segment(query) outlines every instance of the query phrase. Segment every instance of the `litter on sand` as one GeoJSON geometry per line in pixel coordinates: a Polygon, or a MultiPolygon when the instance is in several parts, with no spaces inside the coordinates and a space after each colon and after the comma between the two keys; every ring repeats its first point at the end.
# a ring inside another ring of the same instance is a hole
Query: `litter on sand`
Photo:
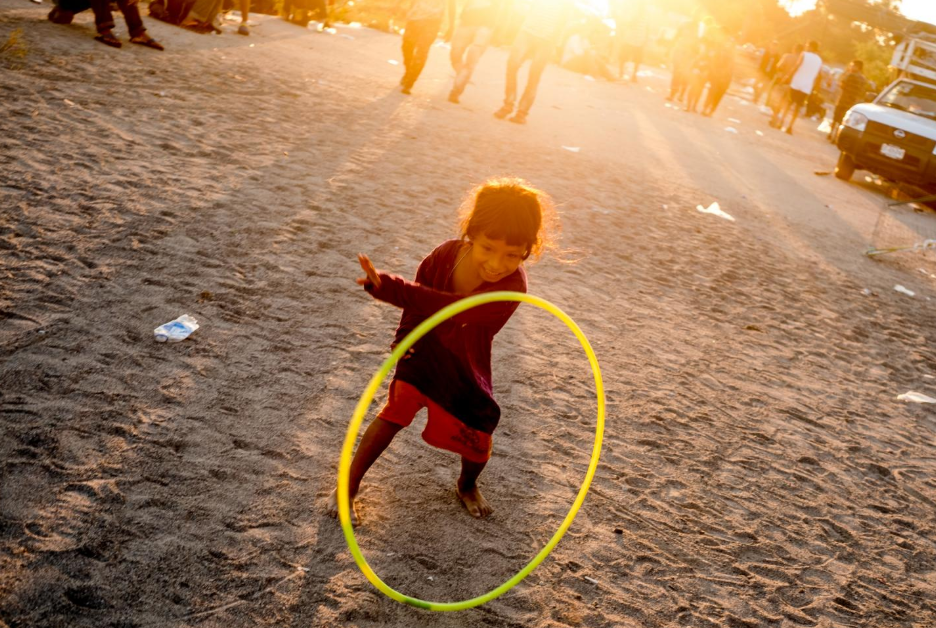
{"type": "Polygon", "coordinates": [[[898,395],[897,400],[906,401],[917,403],[936,403],[936,399],[922,393],[910,391],[909,392],[898,395]]]}
{"type": "Polygon", "coordinates": [[[832,174],[832,171],[814,171],[814,175],[819,176],[827,176],[832,174]]]}
{"type": "Polygon", "coordinates": [[[914,292],[899,284],[894,285],[894,290],[911,297],[915,297],[915,292],[914,292]]]}
{"type": "Polygon", "coordinates": [[[763,137],[764,135],[764,133],[763,132],[759,130],[755,130],[756,135],[763,137]]]}
{"type": "Polygon", "coordinates": [[[580,151],[580,147],[567,146],[563,145],[561,148],[570,152],[577,153],[580,151]]]}
{"type": "Polygon", "coordinates": [[[735,134],[738,134],[738,130],[736,128],[729,126],[724,129],[727,132],[735,134]]]}
{"type": "Polygon", "coordinates": [[[583,579],[587,582],[591,584],[595,585],[599,584],[597,580],[588,576],[583,576],[583,579]]]}
{"type": "Polygon", "coordinates": [[[388,62],[389,64],[394,65],[399,65],[399,61],[398,61],[394,59],[389,59],[388,62]]]}
{"type": "Polygon", "coordinates": [[[592,82],[596,81],[595,80],[595,78],[593,76],[589,75],[584,75],[584,80],[592,82]]]}
{"type": "Polygon", "coordinates": [[[200,327],[194,317],[184,313],[183,315],[174,320],[159,326],[154,331],[154,339],[158,342],[178,342],[183,340],[200,327]]]}
{"type": "Polygon", "coordinates": [[[741,120],[740,120],[736,118],[728,118],[728,121],[735,124],[741,124],[741,120]]]}
{"type": "Polygon", "coordinates": [[[697,205],[696,209],[702,213],[712,214],[730,221],[735,221],[735,219],[730,215],[721,210],[720,206],[718,202],[713,202],[710,206],[706,208],[701,205],[697,205]]]}

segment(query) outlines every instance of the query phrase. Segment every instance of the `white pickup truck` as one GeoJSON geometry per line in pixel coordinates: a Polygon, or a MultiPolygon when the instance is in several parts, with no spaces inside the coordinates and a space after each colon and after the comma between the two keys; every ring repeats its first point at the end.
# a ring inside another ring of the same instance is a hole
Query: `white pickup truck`
{"type": "Polygon", "coordinates": [[[905,182],[929,190],[936,189],[936,85],[923,81],[900,78],[888,86],[870,103],[857,104],[847,112],[836,137],[836,144],[841,152],[834,175],[843,180],[849,180],[856,169],[866,170],[896,182],[905,182]]]}

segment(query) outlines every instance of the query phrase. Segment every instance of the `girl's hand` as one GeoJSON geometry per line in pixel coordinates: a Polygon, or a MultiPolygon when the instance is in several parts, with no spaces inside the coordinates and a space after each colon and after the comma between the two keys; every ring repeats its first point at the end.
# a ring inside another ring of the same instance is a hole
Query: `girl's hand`
{"type": "Polygon", "coordinates": [[[362,286],[372,285],[376,288],[379,289],[381,285],[381,281],[377,272],[373,264],[365,254],[359,252],[358,256],[358,260],[362,268],[366,275],[366,277],[357,279],[355,282],[362,286]]]}

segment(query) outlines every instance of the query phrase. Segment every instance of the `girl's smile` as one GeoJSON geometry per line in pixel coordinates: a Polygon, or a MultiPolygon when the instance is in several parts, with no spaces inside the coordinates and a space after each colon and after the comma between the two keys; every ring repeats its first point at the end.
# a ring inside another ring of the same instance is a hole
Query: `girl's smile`
{"type": "Polygon", "coordinates": [[[521,245],[511,245],[503,240],[494,240],[483,234],[472,239],[471,251],[469,255],[472,266],[482,281],[492,283],[496,282],[512,274],[522,264],[527,248],[521,245]]]}

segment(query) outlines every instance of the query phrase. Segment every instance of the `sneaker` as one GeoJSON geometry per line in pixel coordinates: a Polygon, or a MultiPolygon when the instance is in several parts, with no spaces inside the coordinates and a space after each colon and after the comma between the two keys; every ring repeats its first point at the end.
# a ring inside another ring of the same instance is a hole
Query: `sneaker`
{"type": "Polygon", "coordinates": [[[411,93],[411,87],[407,85],[403,85],[400,92],[406,95],[410,95],[411,93]]]}
{"type": "Polygon", "coordinates": [[[507,117],[512,111],[513,107],[505,104],[498,110],[493,114],[495,118],[499,119],[503,119],[507,117]]]}
{"type": "Polygon", "coordinates": [[[512,116],[508,121],[517,124],[526,124],[527,113],[519,111],[512,116]]]}
{"type": "Polygon", "coordinates": [[[451,91],[448,97],[448,101],[454,104],[459,104],[459,97],[457,93],[453,90],[454,91],[451,91]]]}
{"type": "Polygon", "coordinates": [[[250,35],[250,31],[246,23],[241,23],[239,27],[238,26],[237,34],[245,36],[249,36],[250,35]]]}

